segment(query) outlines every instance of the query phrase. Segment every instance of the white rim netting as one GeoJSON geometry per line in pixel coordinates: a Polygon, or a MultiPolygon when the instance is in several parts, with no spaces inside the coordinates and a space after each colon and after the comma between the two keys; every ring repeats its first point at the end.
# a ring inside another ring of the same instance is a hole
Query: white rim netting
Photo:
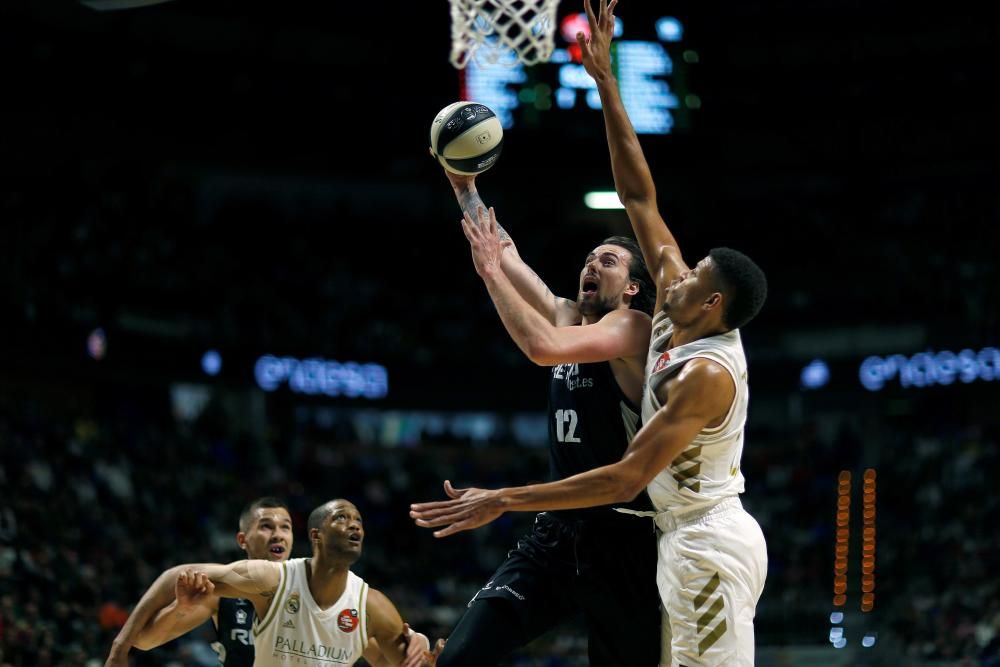
{"type": "Polygon", "coordinates": [[[498,64],[512,66],[519,62],[530,65],[548,61],[554,49],[554,32],[558,0],[451,0],[452,46],[450,61],[457,68],[464,68],[473,56],[479,64],[498,64]]]}

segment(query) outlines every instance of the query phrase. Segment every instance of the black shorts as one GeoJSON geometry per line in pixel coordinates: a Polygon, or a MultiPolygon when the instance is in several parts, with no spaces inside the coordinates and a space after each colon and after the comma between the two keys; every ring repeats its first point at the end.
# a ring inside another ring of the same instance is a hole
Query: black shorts
{"type": "Polygon", "coordinates": [[[537,514],[532,531],[521,539],[492,577],[469,603],[471,613],[477,602],[495,598],[509,600],[514,611],[517,635],[529,641],[566,619],[582,613],[588,635],[590,664],[595,667],[656,667],[660,659],[661,615],[656,580],[657,545],[654,524],[648,518],[603,511],[597,518],[575,519],[549,513],[537,514]]]}

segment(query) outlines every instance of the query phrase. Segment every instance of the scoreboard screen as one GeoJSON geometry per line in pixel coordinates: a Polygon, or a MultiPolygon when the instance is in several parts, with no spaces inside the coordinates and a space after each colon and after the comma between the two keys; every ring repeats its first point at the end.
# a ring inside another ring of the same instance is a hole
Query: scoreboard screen
{"type": "MultiPolygon", "coordinates": [[[[505,129],[516,127],[537,127],[559,121],[560,112],[575,109],[600,110],[601,104],[595,81],[585,71],[575,36],[578,31],[589,32],[586,14],[580,13],[564,16],[556,28],[556,47],[549,62],[529,67],[520,63],[512,52],[500,56],[494,64],[474,57],[460,73],[460,99],[474,100],[489,107],[496,113],[505,129]]],[[[616,16],[615,39],[612,43],[612,63],[624,103],[638,134],[666,134],[688,128],[690,111],[700,108],[700,99],[688,89],[688,68],[699,61],[697,52],[684,46],[684,27],[676,17],[664,16],[647,25],[626,25],[616,16]]]]}

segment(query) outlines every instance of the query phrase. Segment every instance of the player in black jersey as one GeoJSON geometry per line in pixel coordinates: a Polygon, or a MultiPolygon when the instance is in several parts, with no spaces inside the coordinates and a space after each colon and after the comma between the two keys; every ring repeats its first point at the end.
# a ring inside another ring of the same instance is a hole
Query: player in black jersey
{"type": "MultiPolygon", "coordinates": [[[[463,226],[470,241],[476,270],[482,277],[506,329],[525,354],[536,364],[552,367],[549,397],[550,478],[560,479],[620,460],[638,426],[645,358],[650,337],[651,282],[637,244],[627,237],[610,237],[588,255],[581,270],[577,300],[557,298],[519,256],[508,233],[499,227],[502,245],[482,244],[481,224],[498,226],[492,208],[487,218],[473,178],[447,173],[465,215],[463,226]]],[[[587,631],[590,664],[596,667],[653,667],[660,663],[660,606],[655,584],[657,543],[651,522],[617,512],[609,506],[577,511],[539,513],[531,533],[522,538],[483,588],[472,599],[438,659],[438,667],[489,667],[561,622],[581,614],[587,631]]],[[[652,509],[643,493],[629,507],[640,510],[652,509]]]]}
{"type": "MultiPolygon", "coordinates": [[[[149,650],[183,635],[211,618],[216,629],[217,640],[211,645],[219,655],[220,664],[229,667],[252,667],[254,660],[254,650],[251,633],[255,613],[251,601],[202,594],[188,582],[180,579],[175,589],[176,599],[168,606],[161,610],[141,632],[134,645],[139,649],[149,650]]],[[[262,497],[248,504],[241,513],[236,541],[249,558],[281,562],[289,559],[293,544],[292,520],[284,502],[272,497],[262,497]]]]}

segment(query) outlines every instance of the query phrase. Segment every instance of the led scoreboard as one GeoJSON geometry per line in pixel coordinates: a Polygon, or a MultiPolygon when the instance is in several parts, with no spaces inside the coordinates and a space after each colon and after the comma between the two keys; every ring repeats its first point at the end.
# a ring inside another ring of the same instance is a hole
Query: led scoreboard
{"type": "MultiPolygon", "coordinates": [[[[459,71],[461,99],[475,100],[492,108],[505,128],[539,126],[559,115],[562,110],[585,109],[599,110],[601,106],[596,84],[585,70],[575,35],[578,31],[589,32],[586,14],[578,13],[563,17],[556,31],[557,47],[548,63],[527,67],[521,64],[513,53],[503,55],[493,64],[472,58],[466,67],[459,71]]],[[[683,25],[675,17],[661,17],[645,28],[635,24],[627,31],[621,18],[616,17],[612,56],[612,62],[624,104],[637,132],[641,134],[668,134],[686,126],[689,111],[700,108],[700,98],[687,90],[686,67],[698,62],[698,53],[683,46],[683,25]]]]}

